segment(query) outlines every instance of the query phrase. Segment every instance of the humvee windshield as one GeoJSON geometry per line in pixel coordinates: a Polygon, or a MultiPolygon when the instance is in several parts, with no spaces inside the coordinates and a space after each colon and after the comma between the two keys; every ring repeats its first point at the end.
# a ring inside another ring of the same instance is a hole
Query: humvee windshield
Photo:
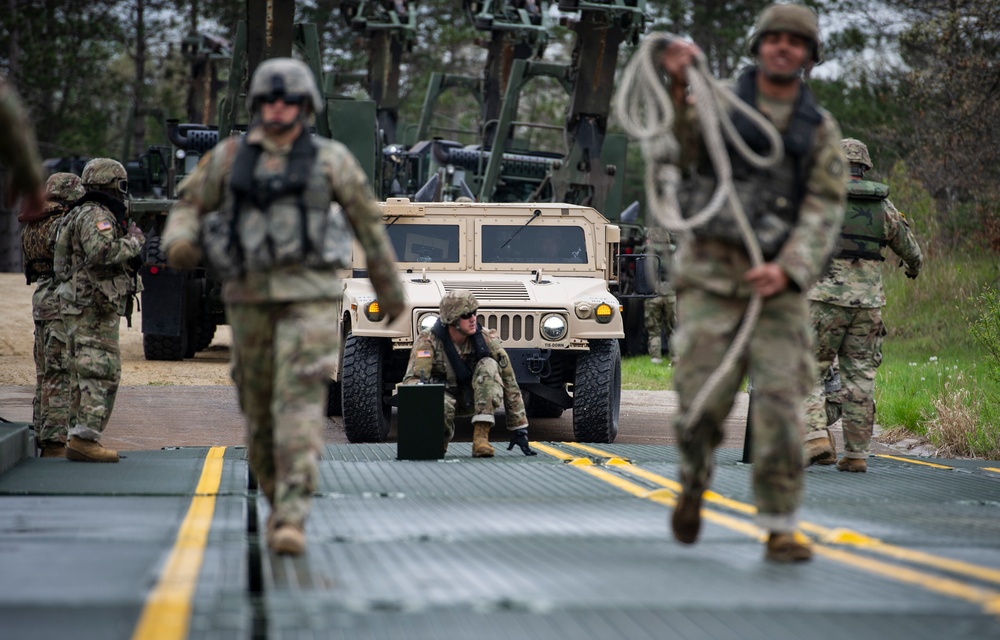
{"type": "Polygon", "coordinates": [[[404,225],[390,225],[385,228],[399,261],[407,262],[457,263],[459,259],[459,225],[408,224],[404,225]]]}
{"type": "Polygon", "coordinates": [[[584,231],[582,227],[562,226],[483,225],[481,231],[482,263],[512,263],[580,264],[588,261],[584,231]]]}

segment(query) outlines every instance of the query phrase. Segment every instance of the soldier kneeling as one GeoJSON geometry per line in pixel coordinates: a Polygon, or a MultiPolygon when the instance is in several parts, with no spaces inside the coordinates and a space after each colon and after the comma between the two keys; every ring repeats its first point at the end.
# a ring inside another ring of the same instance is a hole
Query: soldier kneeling
{"type": "Polygon", "coordinates": [[[472,415],[473,433],[472,457],[492,457],[495,452],[489,442],[489,431],[495,422],[494,413],[502,402],[511,439],[508,450],[518,445],[526,455],[537,455],[529,448],[527,422],[523,401],[510,361],[494,330],[483,332],[477,321],[478,301],[470,291],[459,290],[447,292],[440,302],[438,322],[430,329],[422,332],[414,342],[403,384],[445,383],[445,404],[444,445],[445,451],[454,434],[455,415],[472,415]]]}

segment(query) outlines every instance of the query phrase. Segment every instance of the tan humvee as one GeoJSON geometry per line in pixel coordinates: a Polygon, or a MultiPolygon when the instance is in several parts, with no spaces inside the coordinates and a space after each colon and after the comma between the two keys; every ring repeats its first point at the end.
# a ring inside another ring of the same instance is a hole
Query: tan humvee
{"type": "Polygon", "coordinates": [[[621,380],[619,340],[624,336],[619,303],[608,287],[617,284],[619,229],[590,207],[552,203],[540,204],[414,203],[403,197],[382,203],[385,227],[396,253],[407,295],[407,314],[391,326],[378,309],[375,293],[367,277],[363,254],[356,245],[353,277],[345,280],[341,319],[342,352],[330,391],[329,414],[343,414],[346,436],[352,441],[382,441],[387,437],[396,383],[402,380],[415,336],[436,322],[439,302],[447,290],[471,289],[480,303],[478,315],[481,326],[497,331],[514,366],[530,417],[558,417],[566,409],[573,409],[573,435],[577,441],[612,442],[618,431],[621,380]]]}

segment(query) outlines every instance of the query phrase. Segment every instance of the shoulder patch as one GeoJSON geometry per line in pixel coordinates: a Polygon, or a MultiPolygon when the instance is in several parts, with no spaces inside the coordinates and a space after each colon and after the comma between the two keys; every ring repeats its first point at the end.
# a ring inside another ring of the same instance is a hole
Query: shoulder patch
{"type": "Polygon", "coordinates": [[[96,224],[96,228],[100,231],[109,231],[112,227],[112,223],[107,220],[99,220],[96,224]]]}
{"type": "Polygon", "coordinates": [[[432,357],[431,355],[431,351],[429,350],[418,350],[416,354],[417,358],[428,358],[432,357]]]}

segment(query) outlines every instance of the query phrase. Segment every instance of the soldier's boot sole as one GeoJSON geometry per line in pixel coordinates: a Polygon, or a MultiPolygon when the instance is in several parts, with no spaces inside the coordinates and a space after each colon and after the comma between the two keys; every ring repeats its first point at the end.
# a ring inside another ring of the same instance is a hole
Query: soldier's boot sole
{"type": "Polygon", "coordinates": [[[489,443],[488,437],[491,425],[485,424],[474,424],[472,456],[476,458],[490,457],[494,457],[495,453],[494,449],[489,443]]]}
{"type": "Polygon", "coordinates": [[[269,548],[274,552],[280,555],[286,555],[299,556],[303,554],[306,546],[304,533],[301,528],[290,524],[281,524],[276,527],[267,540],[269,548]]]}
{"type": "Polygon", "coordinates": [[[671,527],[674,538],[684,544],[692,544],[697,540],[700,530],[701,520],[700,515],[703,493],[702,491],[684,491],[679,496],[671,518],[671,527]]]}
{"type": "Polygon", "coordinates": [[[772,532],[769,536],[766,546],[765,559],[769,561],[782,563],[801,562],[810,560],[812,556],[812,551],[808,544],[799,541],[794,533],[780,533],[772,532]]]}
{"type": "Polygon", "coordinates": [[[105,448],[97,441],[83,439],[75,437],[71,437],[66,447],[65,457],[69,460],[82,462],[103,463],[117,463],[120,459],[117,451],[105,448]]]}
{"type": "Polygon", "coordinates": [[[810,440],[805,443],[805,453],[804,457],[806,467],[810,466],[814,464],[825,465],[836,464],[837,457],[832,434],[828,428],[826,430],[826,438],[818,438],[810,440]]]}
{"type": "Polygon", "coordinates": [[[859,473],[865,473],[867,470],[867,464],[865,459],[843,457],[836,464],[839,471],[859,473]]]}

